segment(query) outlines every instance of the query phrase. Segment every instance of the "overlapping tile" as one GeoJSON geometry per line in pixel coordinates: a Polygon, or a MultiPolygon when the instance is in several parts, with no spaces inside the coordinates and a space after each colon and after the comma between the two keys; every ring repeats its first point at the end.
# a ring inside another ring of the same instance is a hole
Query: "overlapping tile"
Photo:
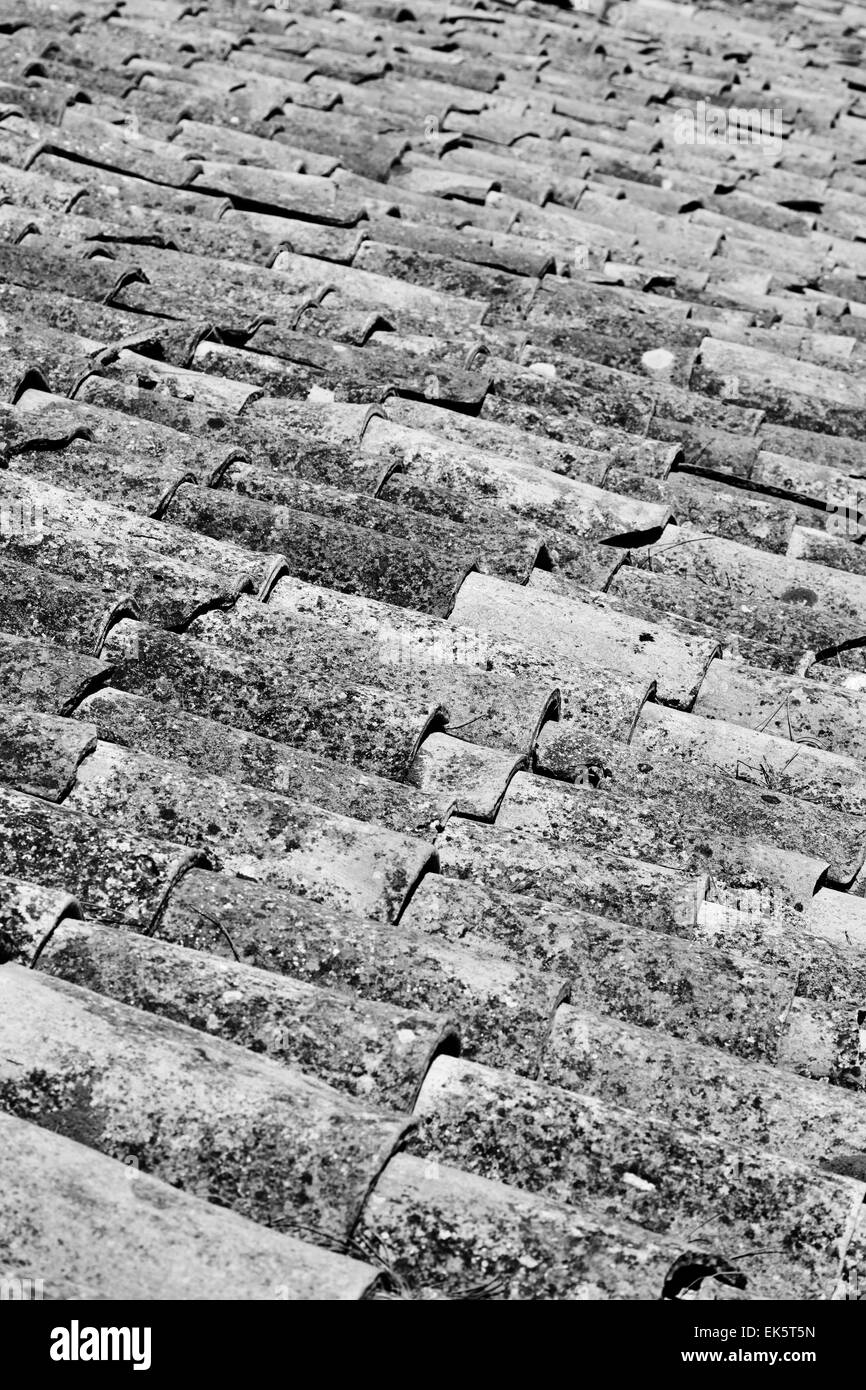
{"type": "Polygon", "coordinates": [[[645,0],[487,7],[310,0],[300,8],[123,3],[32,8],[3,26],[0,104],[0,649],[0,1028],[16,1035],[0,1088],[7,1262],[44,1267],[53,1298],[160,1287],[165,1297],[619,1298],[849,1296],[861,1262],[865,847],[864,337],[861,14],[857,6],[705,7],[645,0]],[[125,1234],[101,1264],[92,1226],[111,1219],[125,1234]],[[153,1202],[136,1207],[122,1171],[132,1161],[153,1202]]]}

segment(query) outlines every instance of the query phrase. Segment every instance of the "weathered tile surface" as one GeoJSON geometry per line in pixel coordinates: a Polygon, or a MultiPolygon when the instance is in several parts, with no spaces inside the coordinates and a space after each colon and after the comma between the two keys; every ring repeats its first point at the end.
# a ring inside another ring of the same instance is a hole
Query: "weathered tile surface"
{"type": "Polygon", "coordinates": [[[481,8],[306,0],[300,5],[126,3],[6,7],[0,43],[0,1267],[39,1264],[52,1297],[294,1298],[725,1299],[842,1297],[861,1277],[866,993],[866,277],[861,5],[575,0],[573,6],[493,0],[481,8]],[[739,1270],[728,1255],[772,1247],[739,1270]],[[676,1283],[683,1256],[696,1287],[676,1283]]]}

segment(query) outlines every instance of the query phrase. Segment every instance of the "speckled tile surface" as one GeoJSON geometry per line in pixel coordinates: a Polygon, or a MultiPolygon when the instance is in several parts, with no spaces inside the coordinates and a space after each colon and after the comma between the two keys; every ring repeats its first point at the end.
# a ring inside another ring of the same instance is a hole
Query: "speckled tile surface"
{"type": "Polygon", "coordinates": [[[866,191],[862,68],[866,5],[835,0],[573,0],[570,6],[527,0],[326,0],[37,3],[0,9],[0,1270],[44,1280],[47,1298],[209,1299],[832,1300],[859,1288],[866,1188],[866,191]]]}

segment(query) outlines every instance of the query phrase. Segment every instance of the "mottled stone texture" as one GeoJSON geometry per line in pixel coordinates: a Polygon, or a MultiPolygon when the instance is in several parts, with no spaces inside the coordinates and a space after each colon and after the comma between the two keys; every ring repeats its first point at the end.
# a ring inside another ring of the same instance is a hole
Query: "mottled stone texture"
{"type": "Polygon", "coordinates": [[[127,921],[144,929],[152,922],[174,880],[188,866],[201,860],[201,856],[167,840],[148,839],[123,828],[104,825],[79,812],[0,787],[0,873],[6,876],[74,894],[86,915],[102,921],[127,921]]]}
{"type": "Polygon", "coordinates": [[[81,760],[96,746],[96,731],[94,726],[39,713],[31,713],[0,704],[0,782],[20,791],[54,802],[62,800],[74,780],[81,760]]]}
{"type": "Polygon", "coordinates": [[[169,761],[100,743],[84,765],[65,804],[71,820],[77,812],[97,822],[131,832],[134,828],[160,840],[163,836],[244,877],[263,880],[388,921],[397,918],[406,896],[431,857],[432,840],[406,836],[277,795],[212,777],[196,775],[169,761]]]}
{"type": "Polygon", "coordinates": [[[72,896],[61,889],[49,888],[4,877],[0,881],[0,961],[17,960],[27,964],[31,961],[35,952],[59,921],[67,917],[76,918],[80,916],[80,909],[72,896]]]}
{"type": "Polygon", "coordinates": [[[364,1297],[375,1283],[377,1273],[368,1265],[269,1230],[222,1207],[174,1188],[141,1169],[135,1153],[112,1159],[44,1127],[2,1113],[0,1117],[0,1211],[0,1257],[5,1271],[21,1271],[12,1277],[41,1279],[45,1300],[166,1299],[203,1300],[333,1299],[352,1300],[364,1297]],[[111,1232],[111,1241],[93,1238],[96,1229],[111,1232]]]}
{"type": "Polygon", "coordinates": [[[574,1209],[546,1197],[428,1159],[399,1154],[388,1166],[366,1205],[355,1236],[384,1260],[392,1282],[403,1298],[544,1300],[659,1299],[676,1244],[600,1213],[574,1209]]]}
{"type": "Polygon", "coordinates": [[[312,984],[138,934],[96,924],[63,921],[41,948],[35,962],[38,969],[138,1008],[199,1029],[314,1076],[368,1104],[409,1112],[431,1057],[439,1046],[459,1047],[459,1038],[451,1022],[422,1010],[408,1010],[312,984]]]}
{"type": "Polygon", "coordinates": [[[111,670],[109,663],[93,656],[83,655],[37,637],[24,637],[0,632],[0,693],[5,704],[33,710],[65,714],[70,713],[89,690],[103,681],[111,670]]]}
{"type": "MultiPolygon", "coordinates": [[[[305,747],[298,748],[183,710],[172,704],[106,687],[83,700],[75,714],[95,727],[102,741],[182,763],[196,771],[252,786],[408,834],[428,834],[444,819],[452,798],[448,791],[422,791],[305,747]]],[[[345,733],[358,738],[355,728],[346,726],[345,733]]]]}
{"type": "Polygon", "coordinates": [[[522,1073],[533,1074],[557,1004],[565,991],[565,982],[556,971],[531,969],[478,941],[467,947],[450,942],[436,931],[418,930],[405,917],[393,927],[265,885],[192,869],[176,886],[156,930],[161,938],[224,957],[232,955],[248,963],[307,982],[404,1008],[417,1008],[448,1015],[459,1027],[462,1054],[522,1073]]]}
{"type": "Polygon", "coordinates": [[[123,622],[111,630],[102,652],[119,666],[112,683],[126,691],[161,701],[290,746],[299,746],[401,781],[407,773],[417,743],[432,720],[443,721],[445,714],[421,692],[399,697],[356,680],[351,672],[337,674],[328,658],[328,633],[304,643],[302,634],[284,651],[238,651],[197,640],[201,631],[224,635],[219,614],[193,624],[194,637],[165,632],[152,626],[123,622]]]}
{"type": "Polygon", "coordinates": [[[0,178],[0,1261],[53,1271],[48,1297],[773,1300],[845,1297],[860,1276],[866,1133],[859,1108],[866,1082],[866,411],[866,208],[856,6],[800,4],[783,54],[769,6],[729,10],[642,5],[637,29],[618,3],[460,8],[322,0],[264,8],[103,2],[4,10],[0,178]],[[761,94],[781,122],[766,148],[741,129],[717,143],[718,110],[761,94]],[[692,109],[713,113],[710,132],[681,130],[692,109]]]}
{"type": "Polygon", "coordinates": [[[15,1031],[17,1056],[0,1064],[0,1108],[120,1159],[134,1158],[143,1171],[288,1234],[305,1224],[334,1236],[348,1233],[370,1184],[412,1122],[396,1116],[364,1110],[318,1081],[251,1054],[246,1050],[84,989],[7,964],[0,973],[4,1026],[15,1031]]]}
{"type": "Polygon", "coordinates": [[[423,879],[400,923],[440,935],[473,950],[482,945],[495,948],[506,958],[540,971],[552,970],[569,983],[572,1001],[628,1022],[731,1051],[744,1058],[776,1061],[783,1028],[796,988],[795,978],[756,965],[748,956],[708,948],[693,941],[595,916],[563,905],[429,874],[423,879]]]}
{"type": "Polygon", "coordinates": [[[428,1075],[416,1108],[422,1124],[412,1146],[430,1159],[445,1156],[469,1171],[484,1174],[579,1208],[637,1221],[649,1229],[687,1242],[698,1225],[704,1240],[716,1242],[732,1257],[750,1251],[781,1249],[782,1256],[763,1255],[747,1261],[751,1290],[763,1297],[828,1296],[835,1285],[840,1259],[864,1194],[863,1185],[745,1147],[733,1155],[726,1146],[646,1116],[556,1088],[508,1078],[507,1074],[441,1057],[428,1075]]]}
{"type": "Polygon", "coordinates": [[[179,489],[166,514],[170,520],[218,539],[232,538],[253,549],[284,552],[291,573],[304,580],[445,616],[451,611],[458,586],[475,558],[471,549],[456,557],[394,538],[380,538],[376,532],[276,504],[248,500],[233,494],[186,487],[179,489]]]}
{"type": "MultiPolygon", "coordinates": [[[[643,1113],[650,1113],[693,1132],[715,1137],[729,1145],[762,1148],[853,1177],[866,1178],[866,1119],[859,1099],[836,1087],[814,1084],[763,1063],[744,1063],[726,1053],[565,1005],[559,1009],[540,1073],[545,1081],[643,1113]]],[[[784,1045],[781,1062],[787,1061],[784,1045]]]]}

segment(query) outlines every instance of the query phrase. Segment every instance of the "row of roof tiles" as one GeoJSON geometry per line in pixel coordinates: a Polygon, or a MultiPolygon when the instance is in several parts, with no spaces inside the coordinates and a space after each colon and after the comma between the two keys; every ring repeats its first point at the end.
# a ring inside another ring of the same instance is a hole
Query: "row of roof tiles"
{"type": "Polygon", "coordinates": [[[835,1297],[851,1289],[862,1242],[863,763],[860,347],[863,297],[856,67],[866,10],[854,5],[751,7],[750,15],[666,3],[472,9],[350,1],[285,9],[126,4],[0,10],[9,80],[0,92],[2,487],[0,944],[4,1026],[17,1043],[2,1079],[5,1265],[45,1277],[53,1296],[272,1297],[835,1297]],[[702,119],[769,104],[773,142],[679,138],[684,115],[702,119]],[[94,1212],[121,1232],[109,1257],[93,1246],[94,1212]]]}

